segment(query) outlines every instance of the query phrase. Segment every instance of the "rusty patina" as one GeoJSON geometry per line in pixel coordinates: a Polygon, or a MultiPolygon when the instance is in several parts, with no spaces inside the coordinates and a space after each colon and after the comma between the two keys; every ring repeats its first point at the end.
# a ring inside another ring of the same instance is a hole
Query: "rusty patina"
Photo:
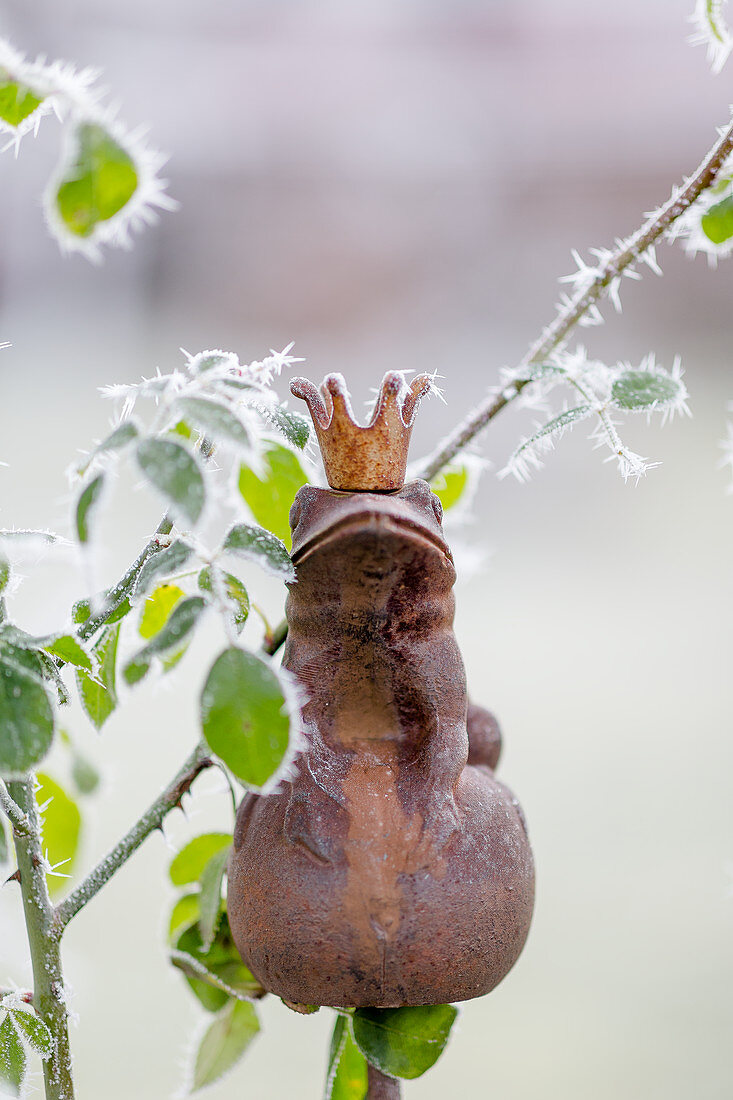
{"type": "Polygon", "coordinates": [[[440,502],[424,481],[414,481],[393,492],[348,492],[306,486],[297,493],[291,512],[297,582],[291,585],[286,607],[289,632],[282,662],[303,684],[308,697],[303,713],[307,742],[294,779],[270,796],[247,795],[239,809],[229,870],[228,907],[232,933],[245,962],[266,988],[290,1002],[320,1005],[390,1007],[457,1001],[479,996],[492,990],[516,961],[528,933],[533,903],[533,862],[522,812],[513,794],[495,778],[501,735],[491,714],[468,703],[464,667],[453,631],[455,569],[442,532],[440,502]]]}

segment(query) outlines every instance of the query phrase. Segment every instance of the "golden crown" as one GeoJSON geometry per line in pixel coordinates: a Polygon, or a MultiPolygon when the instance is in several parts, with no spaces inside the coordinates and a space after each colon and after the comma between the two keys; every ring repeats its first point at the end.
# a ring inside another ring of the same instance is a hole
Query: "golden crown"
{"type": "Polygon", "coordinates": [[[431,389],[431,379],[426,375],[418,376],[408,384],[400,372],[388,372],[383,379],[369,425],[359,426],[353,415],[348,392],[343,376],[339,374],[329,374],[318,389],[305,378],[292,379],[290,388],[293,395],[306,401],[313,421],[329,485],[340,491],[398,491],[404,484],[408,449],[416,412],[420,399],[431,389]]]}

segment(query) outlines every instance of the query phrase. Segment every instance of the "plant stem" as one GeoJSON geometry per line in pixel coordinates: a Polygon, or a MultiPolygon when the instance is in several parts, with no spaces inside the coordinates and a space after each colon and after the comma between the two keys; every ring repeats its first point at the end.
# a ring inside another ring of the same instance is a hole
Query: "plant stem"
{"type": "Polygon", "coordinates": [[[499,393],[493,392],[440,444],[436,453],[426,461],[420,476],[430,481],[470,442],[481,432],[498,413],[517,397],[530,380],[521,377],[529,367],[545,362],[552,352],[562,345],[592,306],[605,296],[610,286],[671,228],[673,224],[705,190],[712,186],[733,149],[733,123],[727,127],[693,174],[682,187],[676,188],[667,202],[646,220],[638,230],[620,244],[599,268],[591,283],[579,288],[530,348],[515,370],[517,379],[499,393]]]}
{"type": "Polygon", "coordinates": [[[33,1004],[53,1036],[53,1051],[44,1064],[46,1100],[73,1100],[74,1094],[66,1001],[60,953],[60,934],[54,925],[54,913],[47,887],[45,865],[41,849],[41,829],[34,788],[35,781],[32,775],[27,778],[9,783],[9,793],[28,821],[30,831],[15,831],[15,843],[23,904],[34,979],[33,1004]]]}
{"type": "Polygon", "coordinates": [[[173,522],[166,514],[159,524],[153,536],[120,580],[108,593],[102,610],[88,619],[78,628],[77,635],[83,641],[89,640],[107,621],[118,608],[125,598],[131,594],[140,571],[148,559],[165,547],[161,540],[170,533],[173,527],[173,522]]]}
{"type": "Polygon", "coordinates": [[[176,807],[180,807],[182,798],[190,789],[198,775],[214,763],[209,756],[209,748],[200,741],[171,782],[105,858],[89,873],[82,883],[57,906],[54,916],[54,926],[59,936],[71,920],[101,889],[126,862],[154,830],[160,827],[167,814],[176,807]]]}
{"type": "Polygon", "coordinates": [[[400,1081],[383,1074],[369,1062],[368,1067],[368,1088],[366,1100],[401,1100],[401,1088],[400,1081]]]}
{"type": "Polygon", "coordinates": [[[20,807],[11,796],[4,781],[0,778],[0,807],[6,815],[12,826],[16,836],[30,836],[32,833],[32,825],[30,820],[20,807]]]}

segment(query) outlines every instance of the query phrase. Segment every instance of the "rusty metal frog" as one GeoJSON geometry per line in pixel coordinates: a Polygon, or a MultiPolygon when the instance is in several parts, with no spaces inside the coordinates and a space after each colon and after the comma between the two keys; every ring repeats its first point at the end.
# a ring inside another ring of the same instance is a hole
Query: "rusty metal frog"
{"type": "Polygon", "coordinates": [[[298,574],[287,599],[288,637],[282,663],[305,687],[305,746],[297,761],[297,775],[272,795],[247,795],[239,808],[229,869],[228,912],[233,936],[244,961],[268,990],[295,1004],[386,1007],[450,1002],[479,996],[492,990],[515,963],[528,934],[534,895],[533,861],[522,813],[514,796],[494,775],[501,745],[498,727],[489,712],[468,704],[464,667],[453,631],[455,568],[441,528],[442,505],[424,480],[404,484],[407,450],[417,404],[430,383],[423,375],[407,387],[399,374],[387,374],[369,426],[355,424],[342,378],[331,374],[319,391],[304,379],[293,381],[292,392],[308,401],[331,489],[303,486],[292,505],[293,557],[298,574]]]}

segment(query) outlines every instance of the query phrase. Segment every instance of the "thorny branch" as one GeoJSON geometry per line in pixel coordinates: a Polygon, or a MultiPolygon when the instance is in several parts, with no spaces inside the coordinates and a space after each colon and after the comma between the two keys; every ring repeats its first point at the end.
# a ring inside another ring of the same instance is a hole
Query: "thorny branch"
{"type": "Polygon", "coordinates": [[[182,799],[200,773],[213,765],[208,748],[203,742],[199,743],[171,782],[146,811],[100,863],[91,871],[80,885],[67,896],[57,907],[54,914],[54,929],[59,937],[71,920],[101,889],[124,864],[154,830],[160,827],[167,814],[175,808],[180,807],[182,799]]]}
{"type": "Polygon", "coordinates": [[[669,200],[649,217],[638,230],[620,244],[600,266],[591,283],[580,287],[531,347],[515,369],[516,380],[498,392],[493,391],[440,445],[436,453],[425,462],[419,475],[430,481],[508,405],[518,396],[531,379],[522,377],[531,367],[545,362],[551,353],[564,343],[578,323],[598,301],[602,299],[623,273],[649,250],[690,207],[702,193],[714,184],[721,169],[733,150],[733,122],[725,130],[690,178],[680,187],[674,190],[669,200]]]}
{"type": "Polygon", "coordinates": [[[28,816],[15,801],[10,794],[4,781],[0,778],[0,807],[3,811],[13,827],[13,831],[16,836],[32,836],[32,824],[28,816]]]}

